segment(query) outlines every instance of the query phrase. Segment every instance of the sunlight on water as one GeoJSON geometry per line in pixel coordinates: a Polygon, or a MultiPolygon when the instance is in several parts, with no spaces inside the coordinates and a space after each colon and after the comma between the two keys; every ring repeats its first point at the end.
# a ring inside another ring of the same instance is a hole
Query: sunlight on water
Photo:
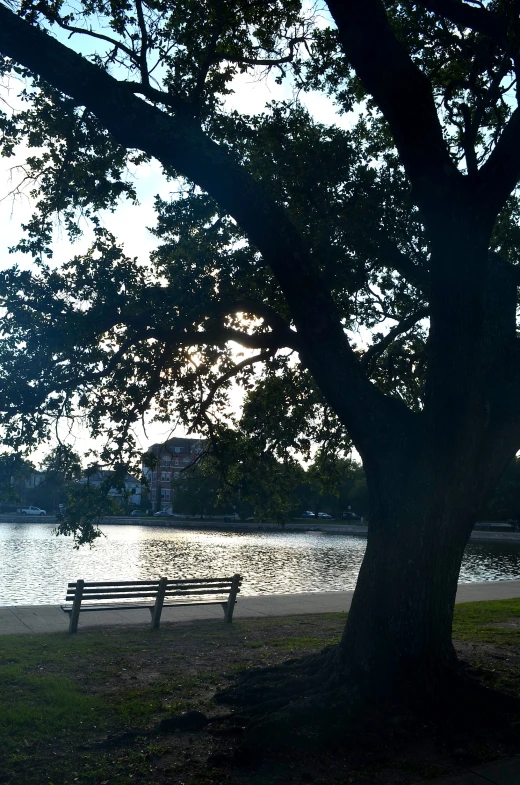
{"type": "MultiPolygon", "coordinates": [[[[71,539],[52,536],[53,525],[0,523],[0,605],[53,604],[63,601],[67,582],[81,578],[88,580],[143,579],[165,575],[178,578],[232,575],[237,571],[244,576],[242,594],[249,595],[345,590],[354,588],[366,543],[364,538],[315,532],[231,532],[174,530],[161,527],[121,526],[104,526],[105,535],[92,549],[73,550],[71,539]]],[[[520,543],[473,543],[468,546],[462,567],[460,581],[465,582],[520,578],[520,543]]]]}

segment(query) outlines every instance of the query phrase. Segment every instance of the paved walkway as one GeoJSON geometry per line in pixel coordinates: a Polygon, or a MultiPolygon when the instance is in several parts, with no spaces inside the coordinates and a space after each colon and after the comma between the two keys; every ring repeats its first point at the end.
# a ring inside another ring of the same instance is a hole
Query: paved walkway
{"type": "MultiPolygon", "coordinates": [[[[235,618],[313,614],[345,611],[349,609],[353,591],[344,592],[306,593],[288,595],[240,596],[235,611],[235,618]]],[[[0,607],[0,634],[39,633],[63,632],[67,630],[68,617],[59,606],[51,605],[35,606],[16,606],[0,607]]],[[[520,785],[520,757],[485,764],[460,774],[438,779],[425,781],[424,785],[502,785],[520,785]]],[[[456,602],[466,602],[520,597],[520,580],[510,581],[459,584],[456,602]]],[[[103,625],[124,625],[147,622],[150,618],[148,610],[137,610],[91,613],[80,615],[80,628],[93,627],[103,625]]],[[[163,609],[162,621],[187,621],[201,619],[222,619],[222,610],[217,606],[212,607],[168,608],[163,609]]]]}
{"type": "MultiPolygon", "coordinates": [[[[240,596],[235,611],[235,619],[244,618],[325,613],[347,611],[350,606],[353,591],[341,592],[307,593],[278,595],[240,596]]],[[[0,606],[0,634],[47,633],[67,631],[69,616],[63,612],[59,605],[38,605],[34,606],[0,606]]],[[[508,581],[459,584],[456,602],[463,602],[520,597],[520,580],[508,581]]],[[[150,618],[148,609],[134,610],[91,612],[80,615],[79,628],[103,625],[126,625],[136,623],[146,623],[150,618]]],[[[164,608],[161,621],[167,622],[222,618],[222,611],[219,605],[192,607],[164,608]]]]}

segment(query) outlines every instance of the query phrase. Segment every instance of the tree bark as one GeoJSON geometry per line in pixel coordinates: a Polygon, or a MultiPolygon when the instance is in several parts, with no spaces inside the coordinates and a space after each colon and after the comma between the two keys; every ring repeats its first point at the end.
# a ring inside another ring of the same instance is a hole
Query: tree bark
{"type": "Polygon", "coordinates": [[[463,513],[457,503],[457,520],[447,504],[441,517],[436,520],[431,517],[432,504],[423,490],[429,484],[427,475],[421,481],[411,479],[409,488],[392,488],[388,482],[384,487],[385,498],[375,503],[376,511],[370,521],[367,546],[347,622],[338,652],[338,668],[344,683],[366,697],[399,694],[405,684],[424,695],[437,688],[450,675],[456,675],[457,661],[451,640],[452,619],[461,560],[472,527],[472,510],[463,513]],[[386,514],[380,515],[384,506],[386,514]]]}

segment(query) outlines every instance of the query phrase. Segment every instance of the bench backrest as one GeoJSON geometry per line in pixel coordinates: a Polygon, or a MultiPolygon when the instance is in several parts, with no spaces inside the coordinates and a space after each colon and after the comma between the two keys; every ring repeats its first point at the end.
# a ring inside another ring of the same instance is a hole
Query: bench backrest
{"type": "MultiPolygon", "coordinates": [[[[98,601],[109,600],[139,599],[156,598],[159,586],[159,579],[154,580],[130,581],[102,581],[84,582],[83,586],[82,599],[88,601],[94,600],[98,601]]],[[[229,595],[234,577],[224,577],[222,578],[168,579],[166,585],[165,598],[173,597],[186,598],[204,595],[229,595]]],[[[76,582],[70,582],[67,587],[66,601],[73,602],[76,592],[76,582]]],[[[242,582],[240,578],[238,587],[242,582]]]]}

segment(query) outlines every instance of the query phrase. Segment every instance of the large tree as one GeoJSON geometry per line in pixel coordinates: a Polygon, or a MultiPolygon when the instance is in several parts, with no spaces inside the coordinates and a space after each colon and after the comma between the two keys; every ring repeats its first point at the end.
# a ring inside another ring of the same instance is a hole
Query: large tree
{"type": "MultiPolygon", "coordinates": [[[[203,0],[129,2],[28,0],[0,6],[0,48],[3,72],[26,80],[25,106],[2,117],[4,155],[10,155],[20,142],[34,148],[24,171],[36,205],[19,247],[38,258],[40,272],[7,271],[1,279],[5,313],[1,409],[11,442],[42,439],[55,418],[79,406],[96,434],[108,427],[117,458],[133,424],[152,404],[167,418],[175,404],[183,419],[216,435],[211,410],[222,404],[231,378],[242,380],[260,413],[250,428],[267,448],[290,453],[318,436],[335,445],[350,437],[362,457],[370,495],[370,526],[366,553],[341,644],[321,660],[317,678],[327,675],[328,702],[392,693],[407,679],[419,690],[435,689],[458,669],[451,638],[452,615],[461,558],[475,518],[520,445],[519,346],[516,330],[518,266],[517,185],[520,175],[520,110],[517,105],[520,34],[517,0],[492,0],[484,5],[456,0],[327,0],[330,21],[294,0],[203,0]],[[97,212],[134,193],[125,166],[155,158],[170,178],[185,178],[175,197],[157,199],[159,246],[148,268],[128,258],[98,221],[97,212]],[[251,117],[226,110],[225,99],[238,72],[264,68],[301,90],[321,90],[353,117],[351,131],[317,124],[294,98],[251,117]],[[46,266],[56,214],[73,237],[78,232],[78,213],[94,223],[94,247],[58,272],[46,266]],[[359,325],[373,332],[369,346],[355,338],[359,325]],[[248,349],[241,359],[230,352],[230,341],[248,349]]],[[[309,697],[283,716],[313,719],[316,705],[309,697]]]]}

